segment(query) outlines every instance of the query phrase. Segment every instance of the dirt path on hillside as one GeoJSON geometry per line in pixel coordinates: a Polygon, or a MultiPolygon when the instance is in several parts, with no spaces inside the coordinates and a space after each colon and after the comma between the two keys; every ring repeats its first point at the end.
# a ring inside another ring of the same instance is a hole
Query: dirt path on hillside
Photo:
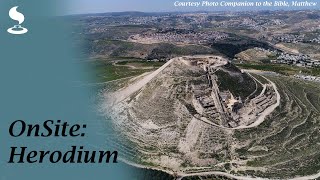
{"type": "Polygon", "coordinates": [[[111,95],[114,99],[113,104],[116,104],[122,101],[134,93],[142,88],[156,76],[168,66],[175,60],[178,58],[174,58],[170,60],[158,69],[155,71],[144,77],[140,80],[131,84],[125,88],[116,92],[112,93],[111,95]]]}

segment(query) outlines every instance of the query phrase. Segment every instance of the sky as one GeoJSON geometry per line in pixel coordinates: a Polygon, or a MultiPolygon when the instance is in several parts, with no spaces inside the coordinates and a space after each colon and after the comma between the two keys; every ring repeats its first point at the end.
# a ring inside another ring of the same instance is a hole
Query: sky
{"type": "MultiPolygon", "coordinates": [[[[66,0],[68,4],[65,10],[65,14],[80,14],[93,13],[116,12],[130,11],[153,12],[161,12],[184,11],[224,11],[228,10],[232,11],[233,10],[237,11],[242,10],[277,10],[282,9],[286,10],[301,9],[320,9],[320,0],[307,0],[310,2],[318,2],[317,6],[312,8],[308,7],[309,8],[305,8],[282,7],[278,8],[272,7],[255,8],[251,7],[235,7],[237,8],[229,7],[211,7],[207,8],[201,7],[195,8],[197,7],[175,7],[174,4],[175,0],[66,0]]],[[[202,0],[179,0],[182,2],[191,2],[189,1],[198,2],[202,2],[202,0]]],[[[248,0],[249,1],[256,2],[256,1],[263,2],[268,1],[266,0],[248,0]]],[[[247,1],[245,0],[224,0],[227,1],[233,1],[237,2],[242,1],[242,2],[247,1]]],[[[293,1],[307,1],[305,0],[285,0],[291,3],[293,1]]],[[[218,2],[223,0],[207,0],[212,1],[218,2]]],[[[268,0],[273,2],[274,0],[268,0]]]]}

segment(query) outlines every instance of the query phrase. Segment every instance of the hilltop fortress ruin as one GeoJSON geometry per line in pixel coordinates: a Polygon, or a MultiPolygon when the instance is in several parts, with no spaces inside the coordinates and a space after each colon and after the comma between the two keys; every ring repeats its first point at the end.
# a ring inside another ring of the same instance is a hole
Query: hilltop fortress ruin
{"type": "MultiPolygon", "coordinates": [[[[179,60],[189,66],[203,69],[207,80],[207,84],[190,84],[191,88],[187,89],[193,94],[192,104],[197,112],[197,117],[201,119],[201,120],[213,122],[225,127],[234,128],[240,126],[247,126],[254,123],[264,111],[269,111],[269,108],[277,102],[276,89],[269,83],[264,84],[252,76],[250,75],[255,82],[255,88],[254,92],[244,99],[231,93],[230,89],[221,91],[217,83],[219,78],[215,73],[220,70],[229,74],[229,76],[242,76],[245,72],[232,71],[224,69],[223,66],[226,66],[230,63],[225,59],[218,56],[193,56],[191,57],[181,57],[179,60]],[[262,90],[259,92],[259,86],[262,86],[262,90]]],[[[219,83],[227,83],[222,81],[219,83]]]]}

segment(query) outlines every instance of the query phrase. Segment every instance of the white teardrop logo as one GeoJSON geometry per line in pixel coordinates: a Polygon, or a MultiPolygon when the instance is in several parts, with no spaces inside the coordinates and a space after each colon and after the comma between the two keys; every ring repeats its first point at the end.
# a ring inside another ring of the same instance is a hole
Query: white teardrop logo
{"type": "Polygon", "coordinates": [[[20,25],[24,22],[25,18],[23,14],[17,11],[18,6],[16,6],[14,7],[9,10],[9,14],[10,18],[19,22],[19,24],[17,25],[15,25],[7,30],[9,33],[14,34],[18,34],[16,35],[23,34],[24,34],[28,32],[28,30],[20,25]]]}

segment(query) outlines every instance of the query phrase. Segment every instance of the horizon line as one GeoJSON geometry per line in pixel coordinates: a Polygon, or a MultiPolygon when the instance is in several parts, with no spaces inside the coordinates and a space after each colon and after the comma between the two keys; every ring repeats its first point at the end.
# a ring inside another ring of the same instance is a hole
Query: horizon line
{"type": "Polygon", "coordinates": [[[103,14],[122,13],[142,13],[149,14],[153,13],[157,14],[172,13],[212,13],[217,12],[215,13],[228,12],[255,12],[272,11],[272,12],[279,11],[288,11],[286,12],[295,11],[320,11],[320,9],[293,9],[289,10],[281,9],[265,9],[263,10],[221,10],[213,11],[207,10],[189,11],[155,11],[151,12],[145,11],[115,11],[97,12],[79,13],[70,14],[60,15],[63,16],[69,16],[86,15],[103,14]]]}

